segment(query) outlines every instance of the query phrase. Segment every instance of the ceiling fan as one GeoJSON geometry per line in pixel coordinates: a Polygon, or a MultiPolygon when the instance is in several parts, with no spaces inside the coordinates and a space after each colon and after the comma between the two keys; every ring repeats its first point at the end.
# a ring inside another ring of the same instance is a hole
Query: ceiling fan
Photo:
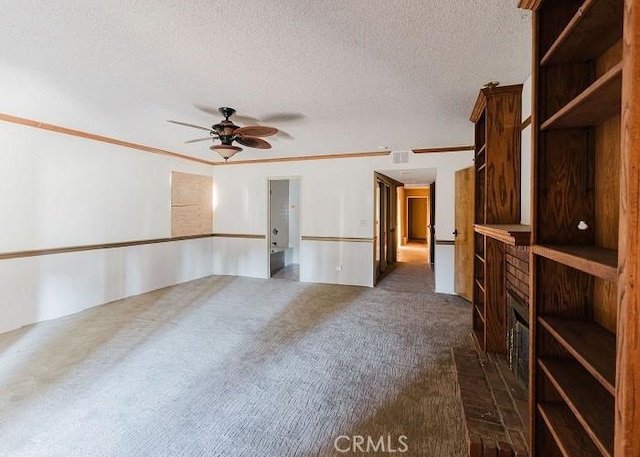
{"type": "Polygon", "coordinates": [[[271,149],[271,144],[260,138],[271,136],[278,133],[278,129],[273,127],[258,125],[253,125],[242,127],[238,126],[228,119],[237,111],[235,109],[227,107],[222,107],[217,110],[226,118],[209,128],[183,122],[168,120],[172,123],[208,131],[210,136],[205,138],[201,138],[185,142],[190,143],[209,140],[220,140],[220,144],[215,144],[209,148],[219,153],[222,158],[226,161],[242,150],[242,148],[233,144],[235,142],[247,147],[262,149],[271,149]]]}

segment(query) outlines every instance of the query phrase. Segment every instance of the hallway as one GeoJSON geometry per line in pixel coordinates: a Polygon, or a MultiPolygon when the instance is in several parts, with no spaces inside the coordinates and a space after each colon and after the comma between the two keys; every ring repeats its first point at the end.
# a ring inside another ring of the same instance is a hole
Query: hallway
{"type": "Polygon", "coordinates": [[[427,263],[428,257],[428,250],[426,244],[419,242],[413,241],[398,247],[398,261],[394,266],[391,272],[377,283],[376,287],[391,291],[400,292],[422,293],[423,294],[433,293],[435,285],[433,271],[431,265],[427,263]]]}

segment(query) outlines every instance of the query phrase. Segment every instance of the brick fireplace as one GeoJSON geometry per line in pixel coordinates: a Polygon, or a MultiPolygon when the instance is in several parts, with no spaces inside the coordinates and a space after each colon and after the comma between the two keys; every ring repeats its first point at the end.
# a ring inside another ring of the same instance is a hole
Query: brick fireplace
{"type": "Polygon", "coordinates": [[[507,293],[506,308],[506,337],[507,357],[511,370],[518,381],[525,386],[528,384],[529,344],[529,288],[528,284],[529,278],[529,246],[512,246],[508,245],[505,252],[505,284],[507,293]]]}

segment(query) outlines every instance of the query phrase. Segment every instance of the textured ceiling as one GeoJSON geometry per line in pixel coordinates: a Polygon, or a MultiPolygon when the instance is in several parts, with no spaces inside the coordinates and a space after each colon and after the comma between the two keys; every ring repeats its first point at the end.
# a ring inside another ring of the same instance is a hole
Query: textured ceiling
{"type": "Polygon", "coordinates": [[[244,150],[242,159],[376,150],[382,147],[396,150],[469,144],[474,141],[468,117],[479,89],[489,80],[498,80],[505,84],[523,82],[530,72],[530,13],[517,8],[517,0],[275,0],[124,0],[84,1],[1,0],[0,31],[0,112],[26,117],[206,158],[218,157],[208,150],[209,143],[183,144],[187,140],[204,136],[199,131],[167,123],[167,118],[208,126],[220,119],[197,109],[195,105],[235,107],[239,113],[260,118],[278,112],[303,114],[302,120],[273,124],[289,133],[294,139],[275,139],[271,151],[244,150]]]}

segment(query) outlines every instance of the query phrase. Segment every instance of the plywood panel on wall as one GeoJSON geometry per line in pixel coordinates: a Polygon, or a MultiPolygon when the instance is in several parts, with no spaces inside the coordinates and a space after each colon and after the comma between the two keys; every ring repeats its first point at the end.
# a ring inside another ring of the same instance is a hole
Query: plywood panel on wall
{"type": "Polygon", "coordinates": [[[178,172],[173,171],[171,178],[171,236],[185,236],[211,233],[213,217],[212,194],[213,181],[212,177],[178,172]]]}

